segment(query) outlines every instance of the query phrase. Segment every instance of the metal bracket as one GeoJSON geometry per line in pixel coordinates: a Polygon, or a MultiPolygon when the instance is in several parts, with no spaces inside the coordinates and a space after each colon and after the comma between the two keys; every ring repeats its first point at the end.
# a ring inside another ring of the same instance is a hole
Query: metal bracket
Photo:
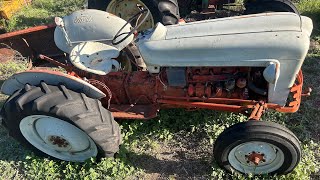
{"type": "Polygon", "coordinates": [[[249,120],[260,120],[261,117],[265,111],[267,106],[266,106],[265,102],[260,102],[255,105],[253,110],[249,118],[249,120]]]}

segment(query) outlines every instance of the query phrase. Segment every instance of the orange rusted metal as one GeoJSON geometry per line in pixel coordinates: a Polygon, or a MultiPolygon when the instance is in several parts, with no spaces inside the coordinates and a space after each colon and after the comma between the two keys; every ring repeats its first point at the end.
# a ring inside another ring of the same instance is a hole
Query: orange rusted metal
{"type": "Polygon", "coordinates": [[[144,120],[155,118],[157,115],[158,110],[159,112],[159,106],[157,105],[133,105],[135,104],[129,105],[118,105],[112,104],[109,109],[114,117],[114,118],[123,119],[146,119],[144,120]]]}
{"type": "Polygon", "coordinates": [[[265,161],[264,156],[264,154],[263,154],[252,152],[252,154],[246,156],[246,159],[247,157],[248,161],[253,162],[256,166],[260,164],[259,163],[262,161],[265,161]]]}
{"type": "Polygon", "coordinates": [[[206,99],[195,97],[180,97],[166,96],[162,96],[163,99],[158,99],[158,103],[170,105],[175,105],[181,107],[189,107],[202,108],[216,110],[235,112],[243,112],[244,110],[253,109],[249,119],[258,120],[260,119],[266,109],[273,109],[280,112],[287,113],[294,113],[299,109],[301,101],[303,81],[303,75],[301,69],[297,76],[296,82],[293,86],[290,91],[294,99],[290,102],[288,102],[288,105],[283,107],[276,104],[259,102],[254,100],[233,99],[225,98],[206,98],[206,99]],[[196,101],[202,101],[200,102],[194,102],[196,101]]]}
{"type": "Polygon", "coordinates": [[[125,112],[112,112],[113,117],[117,119],[138,119],[136,120],[141,119],[148,119],[150,118],[146,118],[144,115],[140,114],[136,114],[125,112]]]}
{"type": "MultiPolygon", "coordinates": [[[[114,115],[118,118],[132,119],[130,118],[140,119],[144,117],[145,120],[156,116],[157,111],[153,110],[145,114],[141,114],[141,112],[146,112],[150,105],[160,105],[161,108],[198,108],[215,110],[233,112],[238,112],[243,113],[247,110],[253,109],[253,110],[249,119],[259,120],[266,109],[273,109],[280,112],[293,113],[297,111],[300,105],[301,99],[303,80],[302,70],[298,73],[296,82],[290,90],[293,98],[292,102],[287,102],[288,105],[284,107],[271,103],[265,103],[266,99],[262,101],[250,100],[221,96],[223,97],[202,97],[206,93],[201,88],[201,93],[198,93],[198,97],[189,97],[196,94],[196,87],[193,86],[192,91],[184,88],[175,88],[165,85],[162,81],[167,82],[163,77],[161,83],[158,76],[151,75],[146,72],[139,71],[137,72],[118,72],[110,73],[106,76],[99,76],[91,74],[82,75],[89,79],[96,79],[108,86],[113,94],[112,98],[110,111],[115,113],[114,115]],[[116,108],[115,105],[122,105],[127,108],[116,108]],[[141,106],[137,109],[130,106],[141,106]]],[[[101,103],[106,104],[103,99],[101,103]]]]}
{"type": "Polygon", "coordinates": [[[3,34],[0,35],[0,39],[2,39],[0,40],[10,38],[12,37],[16,37],[22,35],[27,35],[34,32],[38,32],[44,30],[52,28],[55,28],[56,26],[55,24],[52,24],[48,25],[43,25],[34,27],[21,30],[16,31],[3,34]]]}
{"type": "Polygon", "coordinates": [[[175,105],[178,107],[198,108],[207,109],[224,111],[233,112],[241,112],[249,108],[251,106],[241,106],[237,105],[219,104],[214,103],[196,102],[188,102],[184,101],[168,100],[158,99],[158,101],[156,102],[163,104],[175,105]]]}
{"type": "Polygon", "coordinates": [[[39,56],[40,59],[45,60],[57,66],[59,66],[63,68],[68,71],[72,71],[72,67],[69,66],[60,62],[49,57],[41,54],[39,56]]]}
{"type": "Polygon", "coordinates": [[[29,57],[31,58],[36,57],[40,54],[45,54],[50,57],[61,56],[65,53],[58,49],[54,42],[54,38],[53,33],[54,35],[55,25],[53,24],[50,25],[46,25],[38,26],[8,33],[2,34],[0,36],[0,43],[2,43],[8,45],[13,49],[17,51],[23,55],[25,57],[29,57]]]}
{"type": "Polygon", "coordinates": [[[268,104],[267,107],[271,109],[274,109],[280,112],[287,113],[293,113],[297,112],[300,106],[302,93],[303,81],[303,75],[302,70],[300,70],[296,79],[296,83],[293,86],[290,91],[292,93],[293,97],[294,100],[288,103],[289,105],[284,107],[280,107],[276,105],[268,104]]]}
{"type": "Polygon", "coordinates": [[[263,102],[262,103],[258,103],[255,105],[253,110],[249,118],[249,120],[259,120],[263,114],[265,110],[266,106],[263,102]]]}
{"type": "MultiPolygon", "coordinates": [[[[223,111],[244,113],[246,111],[251,109],[253,110],[249,118],[250,119],[259,120],[266,109],[274,109],[280,112],[291,113],[296,112],[300,106],[303,81],[302,71],[299,72],[296,82],[290,90],[293,97],[292,101],[287,103],[287,106],[283,107],[272,103],[265,103],[265,100],[260,101],[226,97],[203,97],[205,89],[201,89],[201,94],[197,97],[189,97],[188,95],[196,94],[196,90],[192,93],[184,88],[178,88],[166,86],[166,79],[161,78],[163,82],[160,82],[159,77],[142,71],[132,72],[112,72],[105,76],[101,76],[92,74],[82,74],[75,71],[74,76],[79,78],[94,79],[99,81],[104,85],[108,87],[112,93],[112,99],[108,98],[102,99],[101,101],[104,106],[110,106],[109,110],[113,113],[116,118],[131,119],[149,119],[155,117],[160,108],[196,108],[207,109],[223,111]]],[[[94,85],[103,92],[106,90],[101,86],[94,85]]]]}

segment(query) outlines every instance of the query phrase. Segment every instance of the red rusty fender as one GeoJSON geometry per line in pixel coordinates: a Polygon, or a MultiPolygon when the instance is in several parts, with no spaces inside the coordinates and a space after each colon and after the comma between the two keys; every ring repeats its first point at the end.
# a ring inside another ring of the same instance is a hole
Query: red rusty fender
{"type": "Polygon", "coordinates": [[[96,87],[81,79],[70,75],[55,71],[45,70],[30,70],[24,72],[18,73],[12,76],[4,82],[1,88],[1,93],[8,95],[12,95],[16,91],[24,88],[25,84],[34,85],[39,85],[43,81],[50,85],[58,85],[63,84],[68,89],[75,91],[80,90],[90,98],[99,99],[106,97],[106,95],[96,87]]]}

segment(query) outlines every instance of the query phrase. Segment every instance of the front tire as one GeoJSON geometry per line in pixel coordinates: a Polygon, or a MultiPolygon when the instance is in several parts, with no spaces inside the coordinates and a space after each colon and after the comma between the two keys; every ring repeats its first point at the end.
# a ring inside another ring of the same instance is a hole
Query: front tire
{"type": "Polygon", "coordinates": [[[100,100],[90,98],[82,93],[69,90],[64,85],[52,86],[43,82],[38,86],[31,86],[26,84],[24,89],[21,89],[14,93],[6,102],[3,107],[2,114],[5,123],[10,135],[38,155],[43,156],[50,156],[57,159],[75,162],[82,162],[91,157],[101,156],[112,157],[119,150],[119,146],[121,141],[119,125],[114,121],[111,112],[102,107],[100,100]]]}
{"type": "Polygon", "coordinates": [[[217,139],[214,146],[214,156],[219,166],[230,172],[237,172],[245,174],[286,174],[292,171],[296,167],[300,160],[301,156],[301,150],[298,138],[288,129],[276,123],[271,122],[257,121],[253,121],[239,123],[225,130],[217,139]]]}

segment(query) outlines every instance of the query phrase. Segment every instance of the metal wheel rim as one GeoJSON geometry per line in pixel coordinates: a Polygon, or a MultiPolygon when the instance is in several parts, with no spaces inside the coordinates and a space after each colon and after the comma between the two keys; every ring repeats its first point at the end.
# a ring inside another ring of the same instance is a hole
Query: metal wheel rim
{"type": "MultiPolygon", "coordinates": [[[[139,0],[112,0],[109,4],[106,10],[108,12],[116,15],[127,21],[131,17],[139,12],[139,10],[136,5],[139,4],[144,8],[147,9],[149,8],[141,1],[139,0]]],[[[154,21],[152,13],[151,12],[149,16],[146,21],[146,23],[145,21],[137,31],[149,29],[154,27],[154,21]]],[[[143,17],[139,18],[142,19],[143,19],[143,17]]]]}
{"type": "Polygon", "coordinates": [[[235,169],[243,173],[248,174],[266,174],[275,171],[281,167],[284,162],[284,154],[281,149],[271,144],[266,142],[256,141],[253,141],[244,143],[238,145],[232,149],[228,155],[228,160],[231,166],[235,169]],[[256,165],[252,162],[248,163],[248,159],[245,156],[252,152],[256,152],[259,153],[264,154],[265,160],[265,162],[261,162],[257,165],[256,165]]]}
{"type": "Polygon", "coordinates": [[[75,126],[67,122],[57,118],[49,116],[41,115],[32,115],[22,119],[20,123],[20,130],[25,139],[35,147],[41,151],[55,158],[67,161],[78,162],[83,162],[88,158],[97,156],[98,151],[97,147],[92,139],[84,132],[75,126]]]}

